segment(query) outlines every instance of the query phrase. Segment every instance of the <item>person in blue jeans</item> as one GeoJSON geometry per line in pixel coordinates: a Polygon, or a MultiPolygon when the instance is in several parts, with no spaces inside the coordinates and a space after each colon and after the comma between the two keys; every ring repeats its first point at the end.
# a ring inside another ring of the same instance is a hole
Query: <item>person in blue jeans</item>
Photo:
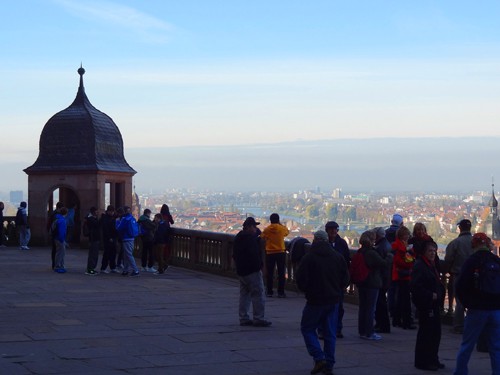
{"type": "Polygon", "coordinates": [[[138,225],[131,213],[130,207],[126,206],[123,208],[124,214],[116,223],[116,228],[118,235],[122,242],[124,262],[124,269],[122,273],[123,277],[128,275],[134,277],[139,276],[140,275],[133,253],[134,249],[134,242],[139,233],[138,225]]]}
{"type": "Polygon", "coordinates": [[[467,310],[465,321],[462,342],[457,357],[454,375],[468,375],[468,365],[473,349],[482,333],[486,335],[492,370],[492,374],[500,375],[500,282],[498,272],[487,275],[492,277],[491,282],[486,284],[482,282],[485,270],[481,265],[490,264],[500,266],[500,259],[491,252],[492,242],[484,233],[475,233],[472,238],[472,245],[473,253],[465,262],[460,272],[456,285],[457,297],[467,310]]]}
{"type": "Polygon", "coordinates": [[[309,252],[304,255],[297,270],[296,279],[298,288],[305,293],[306,301],[301,320],[301,330],[307,350],[314,361],[314,366],[310,373],[315,374],[320,373],[331,374],[335,361],[336,332],[337,332],[339,304],[342,292],[349,283],[349,274],[345,260],[339,252],[333,251],[329,242],[327,232],[320,230],[314,233],[314,239],[309,252]],[[317,332],[318,327],[322,330],[324,341],[324,346],[322,349],[317,332]]]}

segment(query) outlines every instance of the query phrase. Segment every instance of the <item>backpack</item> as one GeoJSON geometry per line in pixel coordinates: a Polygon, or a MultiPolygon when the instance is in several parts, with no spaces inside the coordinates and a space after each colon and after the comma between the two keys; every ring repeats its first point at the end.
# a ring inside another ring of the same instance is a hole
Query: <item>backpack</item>
{"type": "Polygon", "coordinates": [[[306,239],[302,237],[295,237],[289,244],[289,249],[292,263],[299,263],[302,258],[305,254],[305,244],[310,242],[306,239]]]}
{"type": "Polygon", "coordinates": [[[493,254],[487,254],[487,256],[482,256],[479,265],[479,269],[476,269],[474,275],[477,279],[477,286],[480,291],[484,293],[491,294],[500,294],[500,259],[493,254]]]}
{"type": "Polygon", "coordinates": [[[365,256],[363,252],[359,249],[353,256],[349,268],[350,278],[352,283],[357,284],[362,284],[367,278],[369,273],[369,269],[365,261],[365,256]]]}
{"type": "Polygon", "coordinates": [[[86,219],[85,218],[83,225],[82,232],[85,237],[89,237],[90,235],[90,229],[88,224],[88,220],[86,219]]]}

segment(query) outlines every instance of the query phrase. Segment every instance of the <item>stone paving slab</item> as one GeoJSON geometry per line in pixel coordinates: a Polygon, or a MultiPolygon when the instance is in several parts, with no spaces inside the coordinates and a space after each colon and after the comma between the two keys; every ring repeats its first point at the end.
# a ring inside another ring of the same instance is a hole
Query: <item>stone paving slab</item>
{"type": "MultiPolygon", "coordinates": [[[[306,350],[298,327],[305,298],[295,292],[289,292],[286,299],[269,298],[267,302],[267,316],[274,324],[269,328],[239,327],[237,313],[239,287],[237,280],[171,267],[163,277],[143,272],[139,278],[124,277],[119,274],[84,275],[87,254],[85,250],[71,249],[67,255],[68,274],[56,274],[50,270],[50,248],[39,248],[23,251],[13,248],[2,248],[0,252],[2,271],[0,287],[0,374],[93,374],[182,375],[186,374],[249,375],[291,375],[308,374],[313,364],[306,350]]],[[[410,375],[424,373],[412,367],[416,331],[394,330],[379,342],[366,342],[357,336],[357,306],[347,304],[344,320],[344,339],[337,340],[337,362],[334,373],[338,375],[368,375],[387,374],[410,375]]],[[[461,337],[449,332],[449,327],[444,326],[440,357],[447,367],[438,374],[452,374],[456,354],[461,337]]],[[[470,365],[471,375],[491,373],[488,354],[474,352],[470,365]]]]}

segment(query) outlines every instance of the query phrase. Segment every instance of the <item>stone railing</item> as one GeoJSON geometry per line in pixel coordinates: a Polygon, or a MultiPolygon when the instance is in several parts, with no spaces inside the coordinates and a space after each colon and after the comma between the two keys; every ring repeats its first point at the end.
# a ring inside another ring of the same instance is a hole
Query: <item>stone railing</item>
{"type": "MultiPolygon", "coordinates": [[[[172,264],[178,266],[231,277],[237,277],[234,265],[232,259],[232,249],[235,236],[230,234],[176,228],[172,228],[173,233],[173,237],[171,245],[172,257],[172,264]]],[[[297,290],[294,278],[294,271],[290,258],[287,253],[286,266],[286,287],[290,290],[297,290]]],[[[350,285],[346,297],[346,302],[358,303],[356,289],[353,285],[350,285]]],[[[446,298],[445,310],[451,310],[450,301],[446,298]]],[[[448,278],[446,275],[442,281],[448,286],[448,278]]],[[[351,249],[351,256],[355,253],[356,249],[351,249]]],[[[450,291],[447,286],[447,298],[450,291]]],[[[306,247],[311,245],[306,244],[306,247]]]]}

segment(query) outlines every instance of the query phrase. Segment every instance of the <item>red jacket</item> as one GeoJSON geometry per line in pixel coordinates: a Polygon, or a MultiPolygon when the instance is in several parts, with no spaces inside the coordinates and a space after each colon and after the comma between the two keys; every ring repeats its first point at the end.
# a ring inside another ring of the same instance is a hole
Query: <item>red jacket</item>
{"type": "Polygon", "coordinates": [[[397,240],[392,244],[392,248],[394,251],[393,263],[392,274],[392,281],[410,280],[411,271],[415,262],[415,258],[413,254],[407,251],[406,244],[399,239],[395,239],[397,240]]]}

